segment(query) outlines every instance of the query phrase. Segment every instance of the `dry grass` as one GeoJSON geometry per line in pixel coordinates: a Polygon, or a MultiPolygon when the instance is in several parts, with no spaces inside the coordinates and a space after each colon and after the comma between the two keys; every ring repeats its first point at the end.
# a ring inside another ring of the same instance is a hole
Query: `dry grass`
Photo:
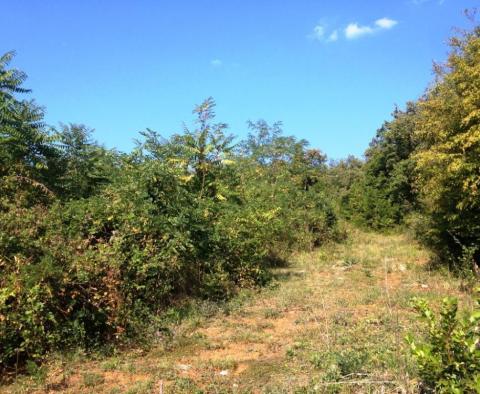
{"type": "Polygon", "coordinates": [[[259,292],[245,292],[208,318],[197,315],[184,321],[176,328],[174,337],[154,346],[151,350],[124,353],[117,356],[98,360],[79,359],[58,365],[58,360],[48,365],[44,378],[24,377],[0,391],[11,393],[37,392],[96,393],[304,393],[325,392],[334,393],[416,392],[415,372],[403,338],[407,332],[418,332],[418,323],[408,303],[410,297],[420,295],[435,303],[448,293],[461,299],[465,308],[471,307],[471,301],[467,294],[461,293],[459,281],[447,274],[427,270],[428,253],[405,235],[383,235],[352,230],[351,238],[343,244],[329,245],[315,251],[294,256],[291,267],[275,270],[275,284],[259,292]]]}

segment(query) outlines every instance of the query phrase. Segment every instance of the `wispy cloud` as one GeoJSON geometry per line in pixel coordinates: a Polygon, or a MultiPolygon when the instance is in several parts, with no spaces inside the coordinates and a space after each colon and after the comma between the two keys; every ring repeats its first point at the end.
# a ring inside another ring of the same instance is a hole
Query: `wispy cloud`
{"type": "Polygon", "coordinates": [[[369,25],[362,26],[357,23],[352,23],[348,24],[344,31],[345,37],[348,39],[355,39],[364,36],[373,34],[378,32],[382,30],[389,30],[399,23],[391,18],[384,17],[375,21],[373,25],[369,26],[369,25]]]}
{"type": "Polygon", "coordinates": [[[345,32],[345,37],[348,39],[354,39],[365,35],[372,34],[374,30],[374,29],[368,26],[360,26],[359,24],[355,23],[350,23],[345,29],[344,34],[345,32]]]}
{"type": "Polygon", "coordinates": [[[309,38],[317,41],[326,42],[328,43],[337,41],[339,37],[338,32],[338,30],[328,31],[327,26],[323,24],[317,24],[313,29],[312,33],[308,35],[309,38]]]}
{"type": "Polygon", "coordinates": [[[325,39],[325,31],[326,29],[324,25],[318,24],[313,28],[313,32],[309,35],[310,38],[319,41],[321,41],[325,39]]]}
{"type": "Polygon", "coordinates": [[[379,28],[384,29],[390,29],[396,25],[398,24],[398,22],[389,18],[385,17],[375,21],[375,25],[379,28]]]}
{"type": "Polygon", "coordinates": [[[343,32],[344,37],[349,40],[355,39],[363,36],[372,35],[383,30],[388,30],[394,28],[398,23],[396,20],[386,17],[375,20],[371,25],[361,25],[356,22],[349,23],[345,28],[339,29],[337,28],[333,29],[329,29],[325,23],[320,23],[315,26],[312,31],[307,37],[313,40],[328,43],[337,42],[340,38],[340,32],[343,32]]]}
{"type": "Polygon", "coordinates": [[[328,42],[333,42],[337,41],[339,36],[338,35],[338,30],[335,30],[331,33],[330,34],[327,39],[328,42]]]}
{"type": "Polygon", "coordinates": [[[222,60],[218,59],[213,59],[210,63],[211,66],[214,67],[218,68],[219,67],[223,66],[223,64],[222,60]]]}

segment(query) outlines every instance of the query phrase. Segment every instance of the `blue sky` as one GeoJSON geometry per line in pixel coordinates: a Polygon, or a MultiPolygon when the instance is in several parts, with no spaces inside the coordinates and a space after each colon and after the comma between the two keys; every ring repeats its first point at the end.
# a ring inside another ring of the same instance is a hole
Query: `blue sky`
{"type": "Polygon", "coordinates": [[[13,66],[23,69],[29,76],[26,86],[33,89],[33,97],[47,109],[47,123],[54,125],[63,122],[83,123],[95,129],[95,138],[106,146],[128,151],[139,131],[149,127],[167,136],[182,129],[182,122],[190,122],[192,107],[210,95],[216,100],[218,120],[229,124],[231,133],[243,136],[247,133],[246,121],[262,118],[270,122],[283,120],[285,132],[306,140],[335,159],[350,154],[361,155],[383,120],[388,119],[394,106],[419,97],[432,79],[432,61],[443,61],[448,51],[446,43],[454,27],[468,27],[470,22],[463,16],[463,9],[480,5],[478,0],[209,0],[173,1],[157,0],[84,0],[80,1],[36,0],[3,0],[0,28],[0,52],[14,49],[18,52],[13,66]]]}

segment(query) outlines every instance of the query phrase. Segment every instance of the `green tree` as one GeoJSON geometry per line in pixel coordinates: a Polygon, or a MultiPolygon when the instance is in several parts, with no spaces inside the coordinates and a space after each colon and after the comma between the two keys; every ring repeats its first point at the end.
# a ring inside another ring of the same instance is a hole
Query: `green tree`
{"type": "Polygon", "coordinates": [[[200,197],[217,195],[217,183],[218,173],[224,166],[225,161],[228,161],[233,148],[233,136],[226,134],[227,123],[214,123],[215,114],[214,110],[216,105],[214,100],[210,97],[194,108],[193,113],[196,117],[196,128],[192,131],[185,125],[183,134],[175,134],[169,139],[164,139],[157,133],[149,129],[141,133],[146,140],[138,146],[144,154],[158,160],[165,160],[184,169],[186,179],[191,178],[190,185],[198,191],[200,197]]]}
{"type": "Polygon", "coordinates": [[[416,144],[413,137],[415,128],[416,107],[415,103],[408,103],[405,112],[395,108],[392,120],[384,123],[371,143],[365,154],[366,159],[362,173],[351,187],[350,192],[343,202],[348,205],[346,209],[354,220],[362,224],[375,228],[383,228],[402,223],[405,217],[417,207],[417,195],[414,184],[415,166],[412,155],[416,148],[416,144]]]}
{"type": "Polygon", "coordinates": [[[355,185],[359,182],[359,180],[363,173],[363,168],[364,162],[352,155],[351,155],[344,159],[330,162],[328,168],[326,176],[327,187],[333,198],[332,198],[337,211],[341,213],[346,219],[351,220],[355,213],[350,199],[354,196],[351,189],[355,185]]]}
{"type": "Polygon", "coordinates": [[[60,132],[56,132],[61,152],[62,173],[58,183],[64,198],[78,198],[91,196],[96,193],[101,186],[107,184],[111,178],[116,174],[116,168],[117,154],[112,151],[108,151],[96,143],[92,138],[93,130],[89,129],[84,125],[72,124],[68,125],[62,125],[60,132]]]}
{"type": "Polygon", "coordinates": [[[467,249],[472,257],[466,262],[469,268],[476,267],[480,262],[480,67],[480,26],[472,30],[452,39],[450,43],[452,49],[446,63],[435,67],[437,78],[436,82],[419,102],[415,137],[419,146],[414,158],[419,175],[418,183],[428,223],[423,237],[438,253],[441,258],[449,261],[458,267],[467,249]]]}
{"type": "Polygon", "coordinates": [[[14,52],[8,52],[0,58],[0,180],[4,193],[4,197],[9,194],[12,199],[20,200],[33,194],[34,198],[40,198],[40,194],[51,195],[54,188],[54,181],[58,171],[58,153],[53,144],[52,138],[45,130],[43,119],[44,115],[43,109],[36,105],[34,101],[19,100],[16,95],[31,92],[21,86],[26,78],[25,73],[15,69],[8,69],[9,65],[14,56],[14,52]],[[23,193],[15,196],[16,191],[29,190],[30,194],[23,193]]]}

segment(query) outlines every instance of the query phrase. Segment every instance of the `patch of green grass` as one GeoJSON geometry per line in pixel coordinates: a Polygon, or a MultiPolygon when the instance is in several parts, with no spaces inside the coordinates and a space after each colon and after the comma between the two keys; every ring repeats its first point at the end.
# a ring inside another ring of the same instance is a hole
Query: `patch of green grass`
{"type": "Polygon", "coordinates": [[[260,332],[253,331],[249,329],[239,329],[241,330],[236,330],[234,334],[229,337],[230,341],[234,342],[255,343],[262,343],[264,340],[264,338],[260,332]]]}
{"type": "Polygon", "coordinates": [[[153,390],[154,382],[151,380],[147,380],[149,381],[139,382],[136,383],[126,391],[125,394],[147,394],[152,393],[152,388],[153,390]]]}
{"type": "Polygon", "coordinates": [[[291,358],[295,357],[297,353],[296,352],[294,348],[288,348],[286,351],[286,356],[287,358],[291,358]]]}
{"type": "Polygon", "coordinates": [[[82,377],[83,385],[90,388],[95,387],[104,383],[104,378],[101,374],[91,372],[87,372],[82,375],[82,377]]]}
{"type": "Polygon", "coordinates": [[[349,255],[344,257],[341,263],[342,266],[346,268],[350,268],[360,263],[360,259],[358,257],[349,255]]]}
{"type": "Polygon", "coordinates": [[[173,384],[166,389],[166,393],[177,394],[203,394],[203,392],[192,379],[188,378],[177,378],[173,383],[173,384]]]}
{"type": "Polygon", "coordinates": [[[342,376],[350,375],[356,373],[361,373],[367,371],[365,369],[369,356],[368,352],[363,349],[347,349],[334,353],[334,358],[335,362],[339,369],[342,376]]]}
{"type": "Polygon", "coordinates": [[[281,311],[271,308],[267,308],[264,312],[264,317],[267,319],[275,319],[281,316],[281,311]]]}
{"type": "Polygon", "coordinates": [[[313,366],[313,367],[317,369],[321,369],[324,365],[325,358],[324,354],[318,352],[314,352],[310,357],[310,362],[313,366]]]}
{"type": "Polygon", "coordinates": [[[256,324],[257,329],[262,330],[269,329],[273,329],[275,326],[271,322],[265,321],[263,321],[256,324]]]}
{"type": "Polygon", "coordinates": [[[223,359],[213,360],[207,363],[207,367],[216,370],[233,370],[238,367],[238,362],[232,358],[227,358],[223,359]]]}
{"type": "Polygon", "coordinates": [[[382,295],[382,291],[380,288],[376,287],[369,287],[365,292],[361,294],[359,301],[362,304],[374,304],[382,295]]]}
{"type": "Polygon", "coordinates": [[[42,384],[45,382],[48,372],[48,368],[45,366],[39,365],[36,363],[32,361],[28,361],[26,365],[26,371],[34,381],[38,384],[42,384]]]}
{"type": "Polygon", "coordinates": [[[113,371],[119,368],[121,364],[121,362],[118,358],[114,357],[108,359],[101,364],[101,369],[104,371],[113,371]]]}

